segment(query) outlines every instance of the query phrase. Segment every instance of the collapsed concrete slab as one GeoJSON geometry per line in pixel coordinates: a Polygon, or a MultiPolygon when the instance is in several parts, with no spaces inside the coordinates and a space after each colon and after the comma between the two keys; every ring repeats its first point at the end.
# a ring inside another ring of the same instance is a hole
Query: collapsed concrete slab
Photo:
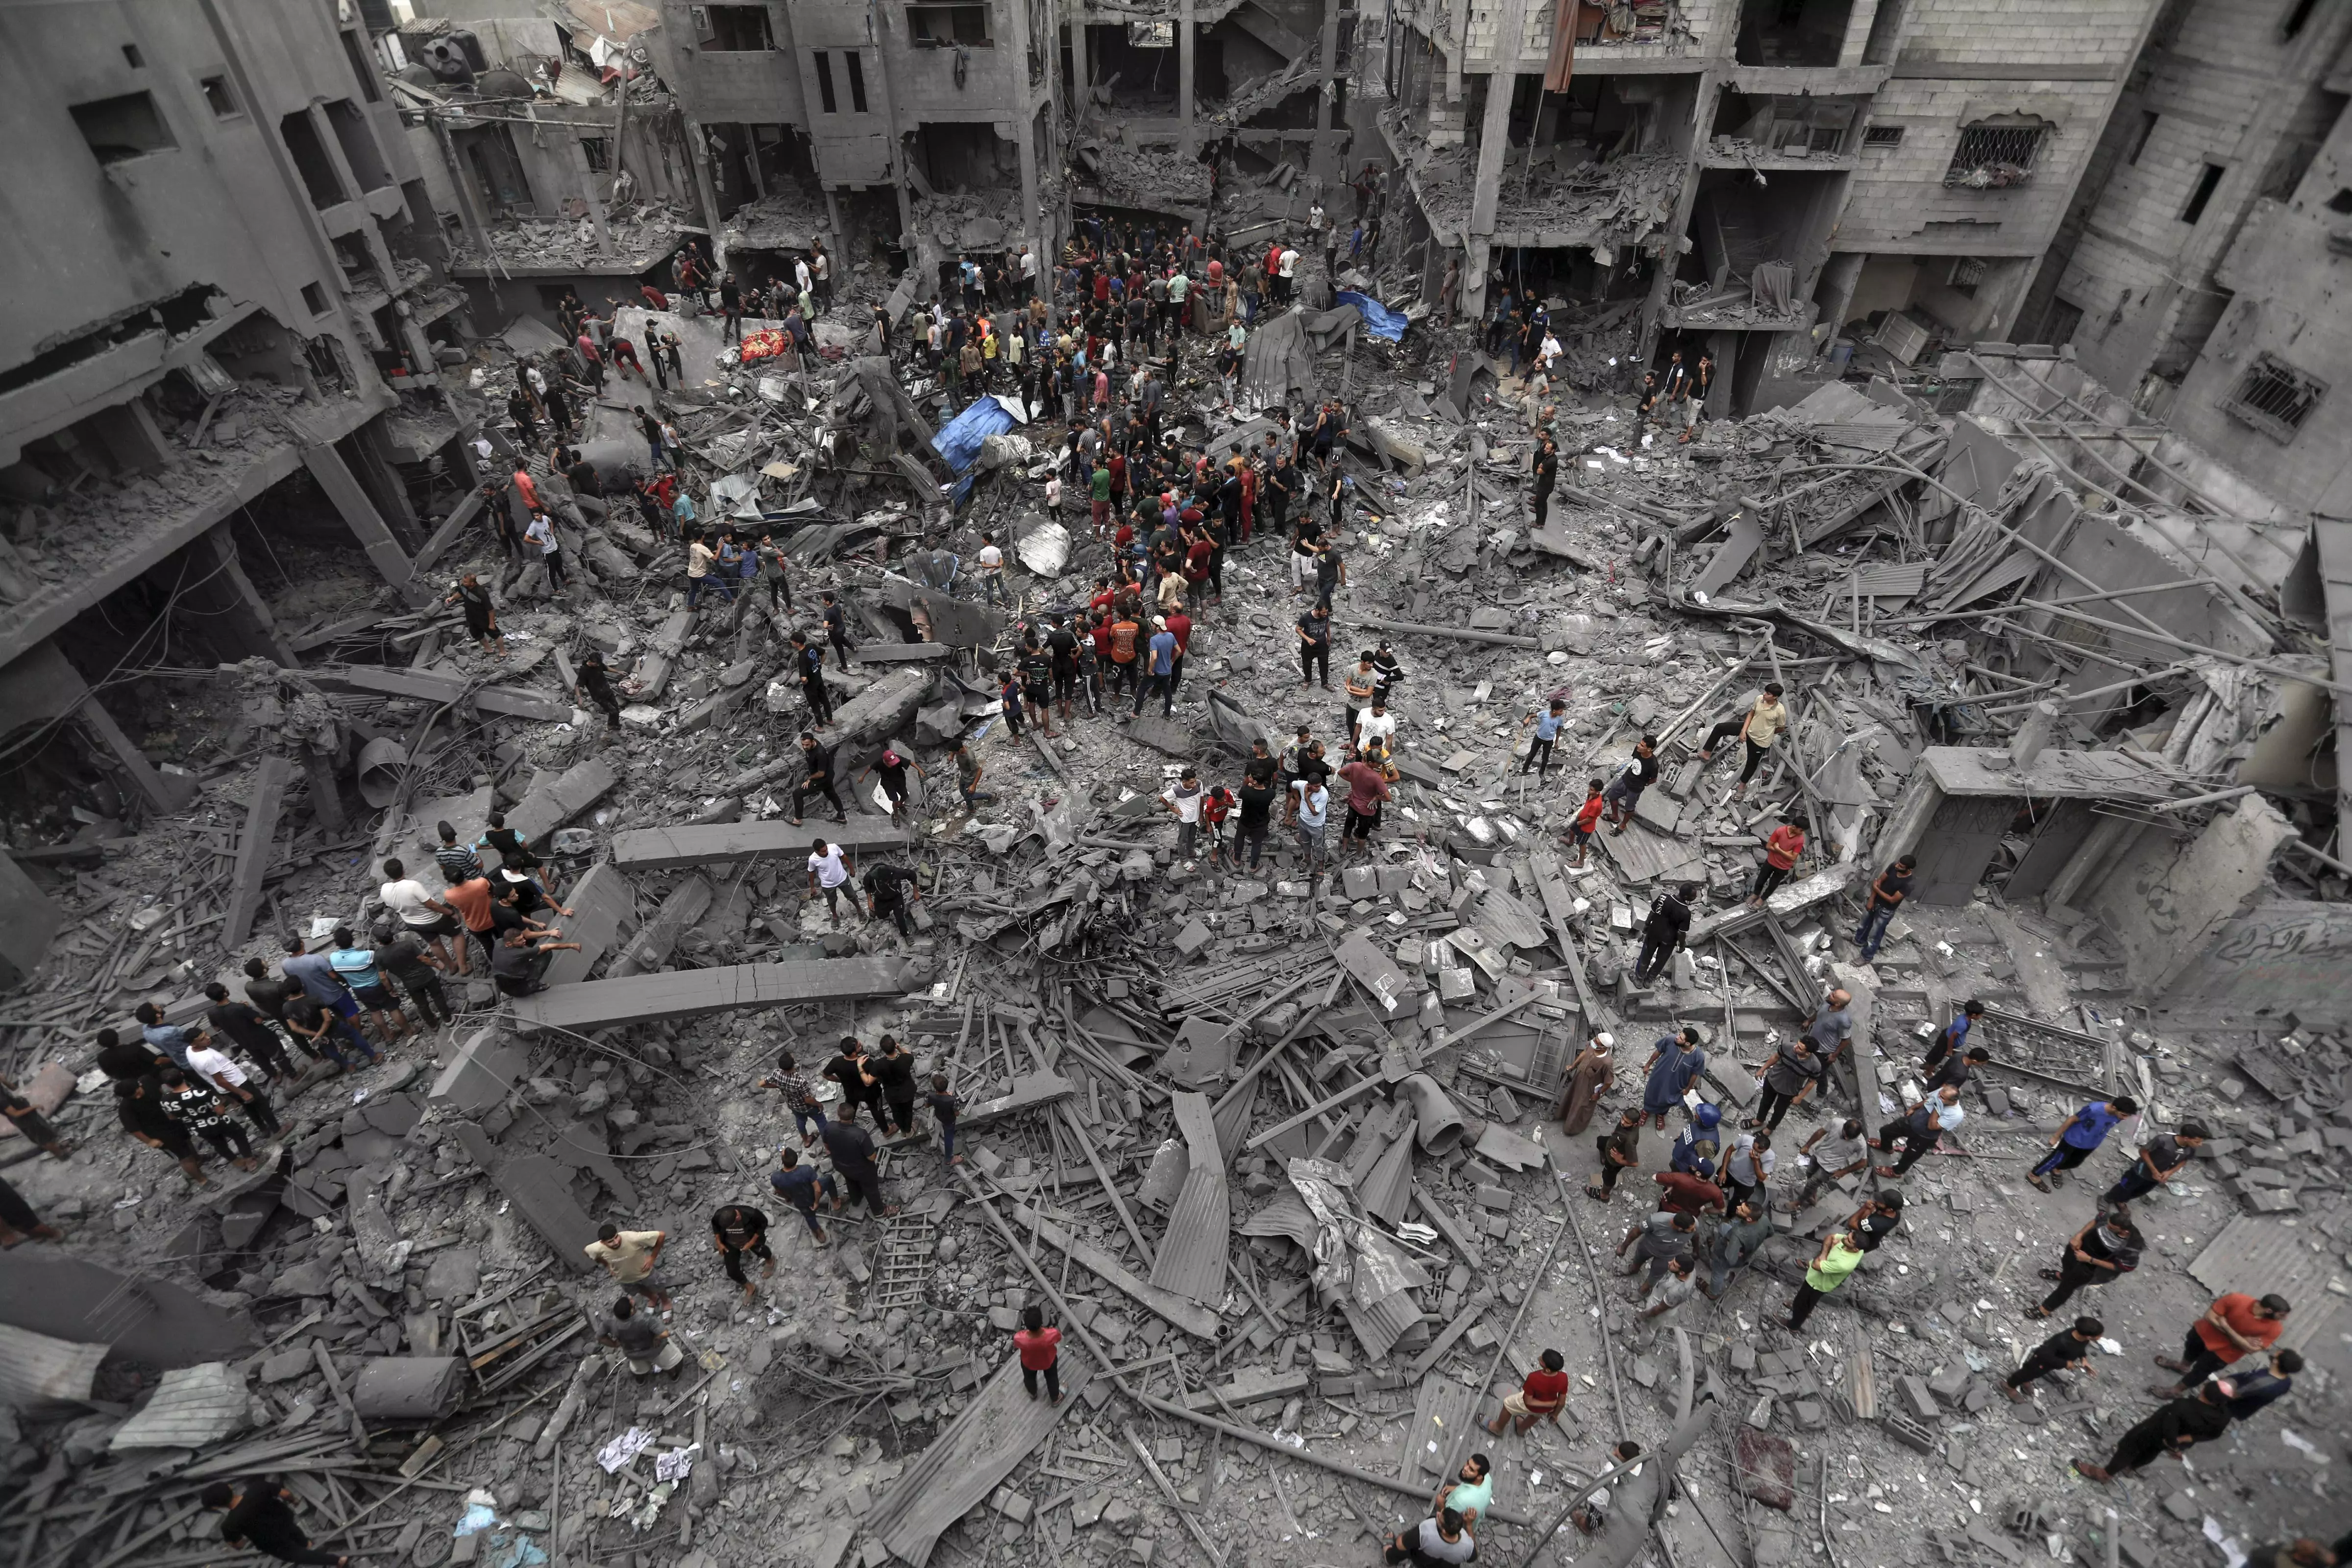
{"type": "Polygon", "coordinates": [[[560,987],[512,1000],[511,1015],[519,1030],[553,1029],[583,1033],[625,1025],[822,1000],[846,1000],[902,994],[907,966],[904,959],[879,957],[775,964],[755,964],[695,970],[643,974],[560,987]]]}

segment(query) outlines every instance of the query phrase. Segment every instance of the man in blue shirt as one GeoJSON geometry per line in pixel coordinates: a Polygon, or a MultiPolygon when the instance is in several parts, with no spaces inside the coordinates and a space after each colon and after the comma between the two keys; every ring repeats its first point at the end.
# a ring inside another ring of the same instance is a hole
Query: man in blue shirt
{"type": "Polygon", "coordinates": [[[2305,1359],[2294,1349],[2279,1349],[2271,1355],[2267,1367],[2249,1374],[2233,1374],[2219,1380],[2217,1385],[2231,1421],[2243,1421],[2292,1392],[2294,1375],[2304,1370],[2305,1359]]]}
{"type": "Polygon", "coordinates": [[[372,1061],[380,1059],[373,1045],[350,1022],[359,1013],[359,1005],[338,976],[326,951],[307,953],[299,938],[288,938],[288,953],[279,965],[288,977],[299,985],[305,993],[321,1004],[332,1018],[331,1030],[372,1061]]]}
{"type": "Polygon", "coordinates": [[[1144,678],[1138,689],[1133,713],[1139,716],[1149,695],[1156,689],[1163,697],[1163,717],[1172,715],[1173,688],[1172,674],[1178,639],[1168,630],[1165,618],[1155,617],[1152,623],[1155,629],[1148,643],[1145,656],[1144,678]]]}
{"type": "Polygon", "coordinates": [[[1647,1075],[1643,1093],[1643,1111],[1654,1118],[1655,1131],[1664,1132],[1668,1111],[1679,1106],[1686,1092],[1703,1071],[1707,1060],[1703,1048],[1704,1035],[1696,1026],[1685,1026],[1676,1036],[1659,1040],[1645,1070],[1647,1075]]]}
{"type": "Polygon", "coordinates": [[[1948,1024],[1937,1033],[1921,1069],[1924,1073],[1931,1073],[1947,1056],[1963,1051],[1971,1028],[1986,1010],[1986,1005],[1979,999],[1969,998],[1948,1024]]]}
{"type": "Polygon", "coordinates": [[[2088,1103],[2074,1113],[2053,1138],[2051,1150],[2025,1176],[2037,1189],[2046,1192],[2053,1190],[2044,1178],[2054,1172],[2069,1169],[2083,1163],[2104,1141],[2108,1133],[2126,1118],[2137,1114],[2140,1107],[2129,1096],[2119,1096],[2111,1101],[2088,1103]]]}
{"type": "Polygon", "coordinates": [[[1719,1150],[1718,1130],[1721,1112],[1714,1105],[1702,1101],[1693,1113],[1691,1122],[1676,1138],[1670,1150],[1670,1168],[1675,1171],[1696,1173],[1703,1163],[1708,1163],[1719,1150]]]}
{"type": "Polygon", "coordinates": [[[357,1003],[369,1009],[387,1042],[407,1032],[407,1024],[399,1000],[385,986],[373,950],[358,948],[353,932],[347,927],[338,927],[331,936],[333,946],[326,958],[334,977],[349,989],[357,1003]]]}
{"type": "Polygon", "coordinates": [[[1521,724],[1534,723],[1534,735],[1520,772],[1533,770],[1538,773],[1539,783],[1547,779],[1553,747],[1566,722],[1567,706],[1563,699],[1551,699],[1547,711],[1529,715],[1521,724]]]}
{"type": "Polygon", "coordinates": [[[164,1024],[162,1012],[153,1002],[141,1002],[134,1010],[134,1017],[142,1026],[142,1039],[152,1050],[171,1059],[173,1062],[184,1070],[188,1068],[187,1052],[195,1041],[190,1031],[181,1027],[164,1024]]]}
{"type": "MultiPolygon", "coordinates": [[[[771,1174],[770,1184],[779,1196],[803,1215],[814,1240],[823,1243],[829,1239],[817,1217],[816,1206],[819,1196],[830,1197],[834,1209],[843,1206],[835,1179],[800,1163],[799,1151],[787,1148],[780,1154],[781,1169],[771,1174]]],[[[826,1124],[821,1113],[817,1118],[820,1129],[826,1124]]]]}

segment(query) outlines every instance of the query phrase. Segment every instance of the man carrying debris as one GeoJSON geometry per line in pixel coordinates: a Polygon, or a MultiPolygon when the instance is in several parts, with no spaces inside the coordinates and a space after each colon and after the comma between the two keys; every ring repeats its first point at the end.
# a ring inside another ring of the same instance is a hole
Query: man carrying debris
{"type": "Polygon", "coordinates": [[[2102,1204],[2132,1202],[2168,1183],[2190,1160],[2210,1135],[2201,1123],[2185,1122],[2173,1133],[2158,1134],[2133,1153],[2132,1164],[2101,1199],[2102,1204]]]}

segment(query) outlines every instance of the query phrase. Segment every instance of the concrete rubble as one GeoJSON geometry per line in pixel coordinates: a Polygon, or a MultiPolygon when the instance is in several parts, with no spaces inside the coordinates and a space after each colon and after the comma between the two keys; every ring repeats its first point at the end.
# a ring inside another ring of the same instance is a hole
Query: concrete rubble
{"type": "MultiPolygon", "coordinates": [[[[1307,256],[1281,402],[1344,411],[1334,664],[1389,646],[1400,664],[1392,800],[1369,852],[1329,868],[1279,831],[1259,867],[1181,858],[1160,795],[1187,768],[1236,785],[1251,738],[1342,754],[1339,694],[1293,673],[1304,604],[1280,538],[1234,548],[1165,718],[1101,712],[1015,734],[995,695],[1023,631],[1079,606],[1112,570],[1081,508],[1048,517],[1060,420],[958,466],[936,445],[960,413],[872,309],[938,266],[1019,243],[988,200],[927,193],[908,272],[845,264],[816,352],[789,372],[723,343],[716,317],[663,314],[689,371],[674,387],[607,383],[580,445],[609,497],[578,492],[500,419],[523,355],[485,338],[446,384],[467,424],[497,431],[558,518],[569,584],[502,549],[490,518],[464,529],[416,603],[353,569],[280,622],[320,637],[307,674],[227,658],[167,678],[184,806],[37,841],[10,823],[66,920],[0,1014],[0,1062],[75,1147],[57,1160],[0,1122],[0,1175],[67,1234],[0,1268],[0,1389],[41,1388],[0,1416],[17,1562],[196,1563],[213,1523],[194,1500],[215,1479],[287,1477],[315,1542],[422,1565],[1369,1562],[1473,1451],[1491,1455],[1495,1500],[1477,1530],[1482,1556],[1696,1564],[2155,1564],[2343,1527],[2352,944],[2334,779],[2312,768],[2341,688],[2283,572],[2248,571],[2229,554],[2232,517],[2081,431],[2053,439],[2039,416],[2107,392],[2055,350],[1984,342],[1953,351],[1933,384],[1834,379],[1738,419],[1646,419],[1615,360],[1635,340],[1625,313],[1597,308],[1548,379],[1415,305],[1394,341],[1317,323],[1340,291],[1412,298],[1426,256],[1307,256]],[[380,864],[476,842],[496,810],[527,842],[579,952],[555,954],[535,995],[447,980],[456,1019],[345,1074],[298,1056],[256,1171],[213,1161],[209,1189],[118,1134],[95,1031],[195,1022],[248,959],[382,918],[380,864]],[[1696,1026],[1708,1073],[1693,1086],[1737,1118],[1832,987],[1853,996],[1853,1049],[1778,1134],[1777,1201],[1793,1200],[1800,1145],[1857,1116],[1874,1133],[1921,1097],[1927,1041],[1973,998],[1991,1056],[1962,1098],[1968,1120],[1902,1183],[1900,1228],[1800,1333],[1783,1324],[1816,1247],[1873,1191],[1898,1185],[1847,1175],[1775,1232],[1722,1298],[1652,1315],[1612,1252],[1650,1210],[1679,1113],[1646,1131],[1617,1198],[1586,1197],[1592,1137],[1640,1101],[1652,1041],[1696,1026]],[[950,1166],[929,1112],[903,1136],[877,1136],[890,1212],[824,1211],[821,1243],[766,1188],[782,1150],[831,1169],[761,1086],[784,1048],[811,1074],[850,1035],[944,1075],[963,1107],[950,1166]],[[2149,1358],[2225,1291],[2286,1293],[2309,1367],[2288,1401],[2112,1488],[2072,1470],[2156,1404],[2149,1358]],[[2035,1273],[2092,1218],[2128,1149],[2189,1122],[2212,1136],[2162,1193],[2137,1204],[2147,1263],[2094,1293],[2099,1376],[2050,1379],[2021,1406],[2002,1377],[2042,1338],[2035,1273]],[[791,604],[755,582],[688,609],[683,546],[633,511],[642,409],[668,421],[704,519],[772,538],[788,562],[791,604]],[[581,1251],[597,1224],[667,1232],[679,1376],[636,1378],[599,1339],[614,1291],[581,1251]],[[828,670],[840,829],[796,796],[807,719],[791,645],[826,646],[822,596],[838,597],[852,646],[828,670]],[[835,911],[803,870],[817,839],[916,877],[902,936],[886,915],[835,911]],[[2088,1100],[2129,1094],[2144,1108],[2053,1195],[2026,1185],[2028,1165],[2088,1100]],[[771,1216],[773,1273],[732,1284],[707,1243],[711,1211],[740,1201],[771,1216]],[[1743,789],[1738,741],[1699,755],[1769,680],[1785,687],[1790,727],[1743,789]],[[1555,1348],[1571,1380],[1567,1411],[1523,1437],[1480,1430],[1555,1348]],[[1658,779],[1581,850],[1561,838],[1588,791],[1654,746],[1658,779]],[[1062,1330],[1058,1406],[1033,1402],[1010,1344],[1025,1307],[1062,1330]],[[1920,865],[1915,892],[1866,958],[1852,939],[1871,886],[1899,853],[1920,865]],[[1563,1132],[1567,1075],[1596,1032],[1615,1040],[1614,1083],[1563,1132]],[[502,652],[467,638],[442,579],[478,572],[499,602],[502,652]],[[1687,943],[1638,972],[1650,912],[1695,884],[1687,943]],[[1767,835],[1801,824],[1794,874],[1750,906],[1767,835]],[[902,818],[867,773],[887,748],[924,769],[902,818]],[[115,1347],[67,1392],[27,1380],[78,1345],[115,1347]],[[1000,603],[971,580],[982,534],[1011,540],[1000,603]],[[578,706],[592,648],[614,672],[619,716],[578,706]],[[1528,720],[1565,705],[1550,765],[1525,767],[1528,720]],[[950,748],[970,746],[989,792],[965,809],[950,748]],[[1563,1521],[1604,1475],[1614,1495],[1596,1531],[1563,1521]]],[[[1107,205],[1204,216],[1214,233],[1287,212],[1287,180],[1189,165],[1108,134],[1075,148],[1070,179],[1107,205]]],[[[1559,165],[1529,182],[1581,244],[1634,245],[1668,217],[1642,160],[1559,165]]],[[[1165,419],[1187,448],[1218,454],[1268,411],[1228,405],[1197,318],[1165,419]]],[[[493,250],[603,272],[572,222],[500,225],[493,250]]],[[[73,570],[86,500],[33,510],[37,577],[73,570]]],[[[212,414],[212,443],[278,441],[283,410],[228,397],[212,414]]],[[[1412,165],[1433,217],[1471,193],[1463,152],[1412,165]]],[[[609,219],[625,254],[667,253],[663,210],[609,219]]],[[[743,213],[738,236],[792,232],[817,208],[804,197],[743,213]]],[[[624,304],[617,329],[642,342],[649,311],[624,304]]]]}

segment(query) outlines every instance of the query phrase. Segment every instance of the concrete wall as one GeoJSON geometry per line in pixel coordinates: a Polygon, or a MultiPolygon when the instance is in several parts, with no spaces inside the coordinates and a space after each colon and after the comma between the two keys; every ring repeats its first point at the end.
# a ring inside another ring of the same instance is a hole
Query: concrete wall
{"type": "MultiPolygon", "coordinates": [[[[2146,830],[2094,891],[2077,903],[2105,921],[2128,958],[2127,980],[2136,989],[2179,994],[2176,972],[2210,936],[2243,912],[2268,883],[2270,861],[2295,830],[2262,795],[2251,795],[2217,815],[2185,846],[2162,830],[2146,830]]],[[[2344,917],[2352,931],[2352,909],[2344,917]]]]}
{"type": "Polygon", "coordinates": [[[2263,490],[2295,509],[2315,509],[2331,516],[2352,515],[2352,477],[2347,477],[2347,454],[2352,454],[2352,317],[2343,303],[2352,280],[2352,257],[2331,248],[2332,235],[2352,234],[2352,216],[2327,205],[2352,186],[2352,116],[2335,125],[2307,172],[2286,201],[2259,200],[2215,277],[2234,297],[2165,413],[2167,421],[2180,436],[2241,474],[2260,475],[2263,490]],[[2329,390],[2291,439],[2285,441],[2230,415],[2223,404],[2263,352],[2328,384],[2329,390]]]}
{"type": "Polygon", "coordinates": [[[2352,7],[2318,6],[2297,38],[2284,38],[2273,16],[2253,15],[2242,0],[2178,0],[2109,123],[2105,163],[2077,235],[2056,256],[2056,298],[2084,313],[2072,340],[2085,368],[2109,385],[2129,392],[2151,372],[2177,381],[2213,328],[2227,299],[2211,275],[2260,195],[2280,195],[2335,119],[2335,103],[2319,84],[2352,22],[2352,7]],[[2225,170],[2194,225],[2184,214],[2209,165],[2225,170]]]}
{"type": "MultiPolygon", "coordinates": [[[[281,117],[343,99],[360,107],[395,185],[418,176],[403,140],[386,132],[383,110],[371,108],[326,6],[305,0],[112,0],[109,3],[11,8],[0,72],[12,155],[10,178],[1,183],[0,370],[22,365],[50,346],[200,284],[212,284],[308,335],[337,334],[354,365],[367,362],[359,337],[339,308],[341,273],[325,251],[321,219],[341,232],[369,222],[345,171],[348,202],[321,215],[286,167],[281,117]],[[102,166],[77,126],[71,108],[136,93],[147,94],[173,144],[102,166]],[[201,84],[226,78],[231,112],[215,113],[201,84]],[[314,313],[300,292],[317,284],[330,309],[314,313]]],[[[319,118],[320,134],[332,151],[333,132],[319,118]]]]}
{"type": "Polygon", "coordinates": [[[2252,1018],[2281,1021],[2291,1013],[2300,1026],[2339,1031],[2352,1027],[2352,988],[2344,979],[2352,969],[2352,905],[2272,898],[2256,904],[2227,919],[2199,949],[2187,955],[2163,993],[2157,1010],[2185,1019],[2244,1028],[2252,1018]]]}

